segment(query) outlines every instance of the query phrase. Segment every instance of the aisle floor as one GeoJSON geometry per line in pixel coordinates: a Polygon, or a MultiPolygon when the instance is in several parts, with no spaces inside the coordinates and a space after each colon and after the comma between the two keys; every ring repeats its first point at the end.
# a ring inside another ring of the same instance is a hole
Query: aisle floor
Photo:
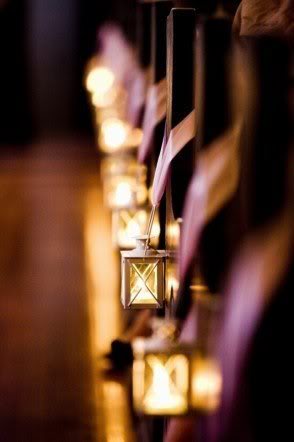
{"type": "Polygon", "coordinates": [[[109,378],[104,378],[97,366],[98,355],[106,351],[112,338],[120,332],[120,309],[118,295],[118,256],[111,248],[110,214],[103,208],[97,156],[89,143],[75,139],[33,145],[24,153],[0,154],[0,328],[1,332],[0,397],[0,440],[4,442],[49,441],[129,442],[133,440],[126,392],[122,382],[109,378]]]}

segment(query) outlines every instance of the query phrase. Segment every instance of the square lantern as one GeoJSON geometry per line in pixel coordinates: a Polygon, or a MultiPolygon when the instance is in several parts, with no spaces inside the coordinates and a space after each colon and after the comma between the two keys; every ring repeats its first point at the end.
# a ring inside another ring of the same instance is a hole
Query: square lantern
{"type": "MultiPolygon", "coordinates": [[[[136,245],[136,241],[135,237],[145,233],[147,229],[150,213],[150,207],[143,207],[136,209],[123,209],[112,212],[112,233],[113,245],[121,249],[133,249],[136,245]]],[[[151,233],[151,246],[156,247],[158,243],[158,239],[160,232],[160,227],[158,213],[155,216],[151,233]]]]}
{"type": "Polygon", "coordinates": [[[134,356],[133,371],[133,398],[135,410],[140,414],[158,416],[182,416],[193,413],[210,414],[216,411],[220,402],[222,387],[222,377],[219,365],[215,358],[205,356],[196,349],[195,345],[175,343],[157,340],[152,338],[146,339],[136,339],[133,345],[134,356]]]}
{"type": "Polygon", "coordinates": [[[165,277],[165,260],[166,256],[165,251],[157,251],[150,248],[146,244],[148,240],[147,236],[142,235],[136,238],[137,247],[134,250],[121,252],[122,260],[122,278],[121,297],[122,303],[125,309],[155,309],[162,308],[164,303],[165,277]]]}
{"type": "Polygon", "coordinates": [[[102,172],[103,183],[104,201],[106,206],[113,210],[127,208],[132,208],[140,206],[145,203],[147,198],[146,175],[146,167],[137,163],[134,158],[130,157],[120,156],[116,158],[108,158],[106,163],[103,164],[103,174],[102,172]]]}
{"type": "Polygon", "coordinates": [[[192,354],[191,347],[150,338],[151,339],[137,339],[133,345],[134,354],[133,373],[133,398],[135,410],[140,414],[156,416],[177,416],[186,415],[189,411],[190,407],[191,369],[190,371],[192,354]]]}

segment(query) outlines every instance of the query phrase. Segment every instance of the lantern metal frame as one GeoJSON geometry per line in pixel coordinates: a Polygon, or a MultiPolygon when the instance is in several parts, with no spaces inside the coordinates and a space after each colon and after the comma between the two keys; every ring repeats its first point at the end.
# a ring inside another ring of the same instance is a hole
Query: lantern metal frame
{"type": "Polygon", "coordinates": [[[146,241],[150,241],[146,234],[141,236],[136,237],[137,247],[130,251],[122,251],[121,254],[122,259],[121,262],[122,279],[121,294],[121,299],[124,309],[160,309],[164,307],[165,293],[165,278],[166,256],[166,252],[162,250],[155,250],[146,246],[146,241]],[[131,270],[134,270],[155,301],[154,303],[138,303],[134,302],[140,293],[140,289],[134,298],[131,293],[131,270]],[[154,271],[156,271],[157,282],[156,285],[156,295],[146,283],[146,282],[154,271]],[[142,265],[154,264],[153,266],[145,279],[136,266],[141,264],[142,265]]]}

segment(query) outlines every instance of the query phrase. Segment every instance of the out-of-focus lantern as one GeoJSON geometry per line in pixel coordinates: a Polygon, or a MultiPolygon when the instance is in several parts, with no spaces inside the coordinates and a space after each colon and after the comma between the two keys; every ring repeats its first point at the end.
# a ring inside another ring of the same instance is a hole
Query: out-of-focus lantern
{"type": "Polygon", "coordinates": [[[142,131],[139,129],[134,129],[126,122],[119,118],[115,117],[111,117],[104,120],[101,124],[99,138],[99,146],[101,150],[107,153],[112,153],[121,150],[131,149],[137,147],[141,143],[142,137],[142,131]]]}
{"type": "Polygon", "coordinates": [[[107,67],[103,65],[97,57],[94,57],[89,63],[86,69],[85,82],[85,86],[91,97],[92,104],[96,107],[105,107],[110,106],[114,102],[117,97],[117,87],[115,83],[115,77],[112,71],[107,67]]]}
{"type": "Polygon", "coordinates": [[[197,335],[194,343],[175,343],[172,336],[164,330],[170,330],[170,326],[160,327],[161,336],[157,329],[154,337],[147,339],[140,338],[134,341],[133,346],[134,357],[133,370],[133,390],[134,406],[137,412],[146,415],[182,416],[192,413],[209,414],[215,412],[219,406],[222,387],[222,376],[219,364],[209,344],[208,336],[210,327],[213,321],[212,317],[216,311],[216,305],[219,301],[215,296],[213,300],[210,294],[206,295],[206,287],[198,284],[196,290],[201,297],[197,318],[199,314],[203,315],[200,325],[197,324],[197,335]],[[209,324],[205,323],[208,318],[209,324]]]}
{"type": "MultiPolygon", "coordinates": [[[[112,220],[113,244],[120,249],[133,249],[136,245],[135,237],[144,234],[146,231],[148,224],[150,212],[149,208],[141,207],[137,209],[123,209],[112,212],[112,220]]],[[[158,239],[160,232],[160,227],[158,215],[154,218],[151,235],[151,246],[157,247],[158,239]]]]}
{"type": "Polygon", "coordinates": [[[122,303],[125,309],[155,309],[162,308],[164,303],[165,269],[165,262],[166,256],[165,251],[158,251],[151,248],[146,244],[148,240],[147,234],[136,238],[137,247],[130,251],[122,251],[122,286],[121,297],[122,303]]]}
{"type": "Polygon", "coordinates": [[[134,406],[137,412],[147,415],[162,416],[178,416],[188,414],[190,405],[190,397],[191,375],[190,371],[191,363],[191,348],[161,340],[152,338],[148,339],[138,339],[133,343],[133,347],[135,359],[133,365],[133,392],[134,406]]]}
{"type": "Polygon", "coordinates": [[[134,159],[127,157],[114,157],[109,160],[111,161],[104,164],[102,174],[103,179],[104,201],[106,206],[113,210],[125,208],[134,208],[143,205],[146,201],[147,196],[146,179],[146,167],[137,163],[134,159]]]}

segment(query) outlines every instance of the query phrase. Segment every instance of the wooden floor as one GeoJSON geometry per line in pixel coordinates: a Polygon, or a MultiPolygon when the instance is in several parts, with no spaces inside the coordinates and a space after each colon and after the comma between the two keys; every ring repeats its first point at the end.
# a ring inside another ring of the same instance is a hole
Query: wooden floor
{"type": "Polygon", "coordinates": [[[23,154],[8,154],[3,148],[0,157],[0,386],[0,442],[45,441],[133,442],[126,392],[123,384],[113,379],[105,379],[97,367],[97,355],[107,349],[112,338],[118,334],[120,329],[120,310],[118,298],[118,260],[110,245],[110,216],[102,205],[101,186],[99,182],[97,158],[93,149],[83,141],[62,140],[64,141],[36,144],[23,154]]]}

